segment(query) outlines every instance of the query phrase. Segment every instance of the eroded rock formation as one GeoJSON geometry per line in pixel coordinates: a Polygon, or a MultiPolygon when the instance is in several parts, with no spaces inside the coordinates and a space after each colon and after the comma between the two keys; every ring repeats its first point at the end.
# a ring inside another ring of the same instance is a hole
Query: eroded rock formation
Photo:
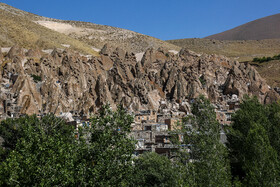
{"type": "Polygon", "coordinates": [[[214,55],[202,55],[183,49],[176,55],[160,48],[158,50],[148,49],[144,54],[141,62],[137,62],[134,54],[126,52],[119,48],[115,49],[107,45],[100,51],[100,57],[95,57],[88,59],[72,51],[60,51],[56,49],[49,55],[44,55],[38,50],[30,50],[25,54],[22,49],[16,46],[12,48],[5,58],[1,58],[1,101],[8,100],[3,96],[7,93],[11,94],[11,99],[13,104],[20,107],[20,112],[28,114],[39,113],[46,113],[51,112],[56,113],[74,111],[85,114],[94,113],[102,104],[110,103],[113,108],[118,104],[122,104],[130,110],[135,111],[149,109],[158,110],[160,101],[164,100],[168,102],[178,103],[179,107],[185,112],[189,109],[185,103],[202,94],[208,97],[212,102],[216,103],[223,104],[222,96],[234,94],[241,97],[245,94],[257,96],[261,102],[266,103],[276,101],[279,97],[276,92],[269,87],[254,68],[247,64],[232,61],[225,57],[214,55]]]}

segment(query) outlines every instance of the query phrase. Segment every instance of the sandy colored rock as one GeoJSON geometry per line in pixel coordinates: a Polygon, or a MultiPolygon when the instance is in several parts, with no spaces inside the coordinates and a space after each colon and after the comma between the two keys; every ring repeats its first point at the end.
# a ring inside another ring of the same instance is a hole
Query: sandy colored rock
{"type": "Polygon", "coordinates": [[[245,95],[256,95],[262,103],[268,103],[273,102],[279,99],[279,95],[267,85],[265,81],[261,78],[257,71],[249,65],[230,60],[223,56],[199,54],[183,49],[177,54],[172,53],[162,49],[148,49],[143,56],[141,62],[137,62],[135,55],[117,48],[110,48],[107,44],[101,51],[101,56],[87,59],[74,52],[55,49],[50,55],[41,57],[39,62],[33,59],[40,57],[36,51],[29,51],[28,56],[36,56],[28,59],[16,58],[17,54],[22,55],[20,48],[11,49],[10,54],[12,58],[2,69],[3,81],[7,80],[16,75],[17,79],[9,88],[15,99],[15,103],[21,107],[21,112],[27,114],[52,112],[58,114],[61,112],[77,111],[83,114],[89,114],[98,110],[101,105],[108,103],[114,108],[119,104],[123,105],[131,111],[135,111],[149,109],[158,110],[160,106],[160,101],[166,101],[168,106],[172,107],[176,105],[177,110],[185,112],[190,112],[190,107],[189,102],[201,94],[204,95],[214,103],[224,105],[222,98],[225,96],[230,97],[235,94],[241,98],[245,95]]]}

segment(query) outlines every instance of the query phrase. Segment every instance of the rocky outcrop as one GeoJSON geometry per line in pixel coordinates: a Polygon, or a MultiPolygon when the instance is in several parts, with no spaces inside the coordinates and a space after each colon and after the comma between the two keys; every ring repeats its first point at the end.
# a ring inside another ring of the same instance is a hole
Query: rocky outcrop
{"type": "Polygon", "coordinates": [[[94,112],[103,104],[110,103],[114,109],[119,103],[132,111],[148,109],[158,110],[161,101],[169,102],[178,105],[179,111],[188,112],[189,108],[189,101],[197,97],[202,94],[207,97],[214,103],[225,104],[222,96],[227,96],[236,95],[242,98],[244,94],[252,95],[256,95],[262,103],[268,103],[279,99],[278,94],[268,86],[255,69],[248,64],[232,61],[223,56],[199,54],[183,49],[176,55],[161,48],[157,50],[152,49],[148,49],[143,56],[141,62],[137,62],[134,54],[126,52],[118,48],[116,49],[107,45],[101,50],[100,57],[94,57],[90,59],[85,58],[72,51],[60,51],[55,49],[49,56],[41,56],[41,53],[35,50],[29,50],[25,55],[19,47],[13,47],[8,54],[2,63],[1,76],[2,74],[1,82],[11,82],[10,91],[13,95],[15,104],[21,107],[21,113],[31,114],[36,113],[44,113],[52,112],[57,114],[63,112],[76,111],[80,113],[87,114],[94,112]],[[16,75],[18,78],[11,81],[11,77],[16,75]]]}
{"type": "Polygon", "coordinates": [[[7,55],[7,57],[12,58],[19,57],[23,57],[24,55],[24,50],[20,47],[17,45],[16,45],[12,47],[9,51],[7,55]]]}

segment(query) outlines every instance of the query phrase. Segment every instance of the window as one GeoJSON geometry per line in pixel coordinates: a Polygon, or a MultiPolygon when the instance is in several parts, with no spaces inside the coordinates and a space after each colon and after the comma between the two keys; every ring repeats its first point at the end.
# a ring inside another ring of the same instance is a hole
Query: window
{"type": "Polygon", "coordinates": [[[229,113],[227,113],[226,116],[227,121],[231,121],[231,114],[229,113]]]}
{"type": "Polygon", "coordinates": [[[151,130],[151,126],[145,126],[145,130],[151,130]]]}

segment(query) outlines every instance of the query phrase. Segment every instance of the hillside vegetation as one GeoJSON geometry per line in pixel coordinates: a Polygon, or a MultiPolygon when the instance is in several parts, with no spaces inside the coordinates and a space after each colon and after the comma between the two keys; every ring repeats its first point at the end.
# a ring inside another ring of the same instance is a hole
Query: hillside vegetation
{"type": "Polygon", "coordinates": [[[265,56],[273,56],[279,54],[280,50],[280,39],[255,40],[226,40],[200,39],[180,39],[176,40],[172,40],[166,41],[177,46],[184,47],[199,53],[218,54],[226,56],[239,61],[250,61],[255,58],[259,58],[265,56]]]}
{"type": "Polygon", "coordinates": [[[242,62],[248,62],[255,67],[260,74],[267,82],[271,87],[280,87],[280,76],[279,78],[280,70],[280,62],[279,58],[280,48],[280,39],[262,40],[254,40],[244,41],[246,40],[234,41],[225,40],[223,41],[219,40],[201,39],[183,39],[179,40],[173,40],[167,41],[178,46],[187,48],[194,51],[199,53],[214,54],[218,54],[223,55],[242,62]]]}
{"type": "Polygon", "coordinates": [[[127,51],[130,51],[135,53],[139,53],[144,51],[149,48],[153,48],[158,49],[156,48],[162,47],[171,50],[175,50],[179,51],[180,47],[174,45],[156,38],[138,33],[128,30],[109,26],[96,24],[87,22],[75,21],[67,21],[61,20],[54,19],[50,20],[40,20],[35,22],[45,27],[58,32],[66,35],[83,42],[97,49],[101,49],[106,43],[108,43],[113,46],[119,47],[127,51]]]}
{"type": "Polygon", "coordinates": [[[69,45],[74,49],[83,53],[97,55],[96,51],[100,50],[104,45],[108,43],[113,46],[119,47],[127,51],[138,53],[146,51],[149,48],[157,48],[162,47],[171,50],[179,51],[180,47],[174,45],[156,38],[138,33],[128,30],[104,25],[100,25],[92,23],[79,21],[70,21],[54,19],[40,16],[17,9],[3,3],[0,3],[0,16],[1,14],[0,22],[1,26],[0,31],[0,45],[5,47],[17,44],[24,47],[31,48],[35,47],[46,48],[64,48],[69,45]]]}
{"type": "Polygon", "coordinates": [[[172,131],[170,141],[175,146],[170,155],[159,155],[148,151],[137,156],[133,154],[135,149],[135,142],[129,135],[133,118],[120,106],[116,111],[112,111],[108,105],[102,108],[97,115],[92,117],[88,126],[81,127],[77,130],[71,125],[67,124],[64,120],[53,115],[46,115],[39,119],[35,115],[12,119],[7,119],[0,122],[0,135],[4,141],[0,148],[0,186],[142,186],[211,186],[220,187],[243,186],[257,187],[270,186],[279,186],[280,181],[279,174],[280,139],[279,120],[280,104],[276,103],[267,105],[262,105],[257,98],[246,98],[232,119],[234,123],[229,127],[225,127],[228,141],[224,146],[220,141],[220,133],[221,127],[216,118],[215,110],[210,101],[201,96],[192,105],[192,114],[184,118],[182,122],[177,124],[182,128],[172,131]],[[179,134],[185,137],[179,142],[179,134]]]}
{"type": "Polygon", "coordinates": [[[69,24],[75,28],[71,32],[67,33],[67,35],[84,42],[100,50],[107,42],[111,45],[119,47],[127,51],[131,51],[135,53],[143,52],[150,48],[159,49],[157,48],[162,47],[171,50],[175,50],[179,51],[181,48],[177,46],[161,40],[156,38],[125,29],[103,25],[94,24],[94,23],[75,21],[69,21],[55,20],[58,22],[69,24]]]}
{"type": "Polygon", "coordinates": [[[0,25],[1,23],[0,32],[0,46],[3,47],[11,46],[16,44],[21,46],[25,48],[39,48],[43,49],[56,48],[65,48],[60,44],[68,44],[73,49],[85,54],[98,55],[98,53],[92,49],[89,45],[65,35],[51,30],[46,28],[31,21],[25,18],[27,16],[19,16],[8,11],[0,9],[0,25]]]}
{"type": "Polygon", "coordinates": [[[280,70],[280,60],[269,60],[271,61],[259,62],[249,62],[251,65],[255,67],[255,68],[266,81],[272,88],[276,87],[280,87],[280,76],[279,78],[280,70]]]}

